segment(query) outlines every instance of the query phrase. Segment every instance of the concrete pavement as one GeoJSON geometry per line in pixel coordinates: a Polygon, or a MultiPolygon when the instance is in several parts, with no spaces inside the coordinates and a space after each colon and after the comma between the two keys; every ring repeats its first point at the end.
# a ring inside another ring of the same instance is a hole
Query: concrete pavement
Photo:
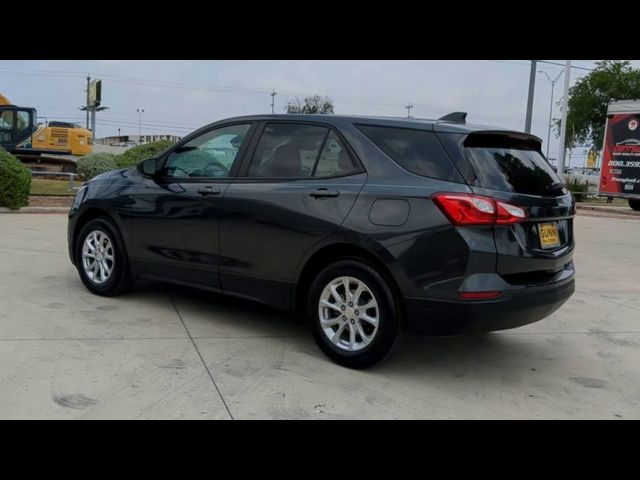
{"type": "Polygon", "coordinates": [[[411,336],[391,361],[367,371],[353,371],[334,365],[321,354],[304,327],[287,314],[252,303],[185,288],[156,283],[139,283],[130,294],[116,298],[101,298],[86,292],[66,254],[66,218],[62,215],[0,215],[0,418],[193,418],[197,419],[304,418],[640,418],[640,283],[636,274],[640,269],[640,221],[579,216],[576,221],[577,292],[570,301],[550,318],[524,328],[474,337],[432,338],[411,336]]]}

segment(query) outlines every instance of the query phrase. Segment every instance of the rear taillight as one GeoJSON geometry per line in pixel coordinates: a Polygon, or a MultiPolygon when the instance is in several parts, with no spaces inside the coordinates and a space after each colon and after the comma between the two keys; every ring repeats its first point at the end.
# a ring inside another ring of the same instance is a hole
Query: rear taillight
{"type": "Polygon", "coordinates": [[[432,196],[432,199],[454,225],[506,225],[521,222],[527,218],[526,212],[520,207],[503,202],[490,197],[477,195],[454,193],[439,193],[432,196]]]}

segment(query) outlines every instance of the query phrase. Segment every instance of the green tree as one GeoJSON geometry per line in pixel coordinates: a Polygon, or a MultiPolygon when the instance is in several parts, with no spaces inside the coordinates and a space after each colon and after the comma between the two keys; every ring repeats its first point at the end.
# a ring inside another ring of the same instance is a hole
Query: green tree
{"type": "Polygon", "coordinates": [[[332,100],[328,97],[321,97],[320,95],[306,96],[302,102],[297,96],[296,99],[287,103],[286,112],[290,114],[296,113],[309,114],[334,114],[334,108],[332,100]]]}
{"type": "Polygon", "coordinates": [[[115,161],[116,156],[109,153],[98,152],[96,153],[92,153],[82,157],[76,162],[77,171],[85,180],[89,180],[101,174],[118,168],[115,161]]]}
{"type": "Polygon", "coordinates": [[[117,168],[128,168],[134,166],[141,161],[150,158],[154,157],[171,146],[174,142],[167,140],[160,140],[154,142],[138,145],[127,150],[123,153],[115,157],[115,161],[117,168]]]}
{"type": "MultiPolygon", "coordinates": [[[[602,147],[606,117],[607,107],[610,100],[636,99],[640,98],[640,70],[632,68],[629,61],[605,60],[596,63],[596,68],[587,75],[579,79],[569,90],[566,137],[565,144],[567,148],[573,148],[579,144],[585,144],[598,150],[602,147]]],[[[558,136],[560,131],[560,120],[555,118],[555,129],[558,136]]]]}

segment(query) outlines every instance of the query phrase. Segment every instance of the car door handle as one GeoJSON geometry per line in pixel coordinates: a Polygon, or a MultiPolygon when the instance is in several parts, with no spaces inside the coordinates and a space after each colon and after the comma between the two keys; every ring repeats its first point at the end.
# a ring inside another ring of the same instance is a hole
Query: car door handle
{"type": "Polygon", "coordinates": [[[312,197],[317,198],[338,197],[340,194],[340,192],[336,190],[329,190],[325,188],[319,188],[319,189],[312,191],[309,195],[312,197]]]}
{"type": "Polygon", "coordinates": [[[209,186],[205,187],[204,187],[197,189],[197,193],[198,193],[203,196],[215,195],[219,195],[222,191],[218,188],[216,188],[209,186]]]}

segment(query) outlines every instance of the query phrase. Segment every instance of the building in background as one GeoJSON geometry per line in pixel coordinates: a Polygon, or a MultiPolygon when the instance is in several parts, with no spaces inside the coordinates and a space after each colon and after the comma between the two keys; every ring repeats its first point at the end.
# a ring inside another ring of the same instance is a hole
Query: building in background
{"type": "Polygon", "coordinates": [[[95,140],[93,144],[111,146],[133,146],[141,144],[149,143],[161,140],[168,140],[175,142],[183,138],[175,135],[160,135],[127,135],[113,136],[100,138],[95,140]]]}

